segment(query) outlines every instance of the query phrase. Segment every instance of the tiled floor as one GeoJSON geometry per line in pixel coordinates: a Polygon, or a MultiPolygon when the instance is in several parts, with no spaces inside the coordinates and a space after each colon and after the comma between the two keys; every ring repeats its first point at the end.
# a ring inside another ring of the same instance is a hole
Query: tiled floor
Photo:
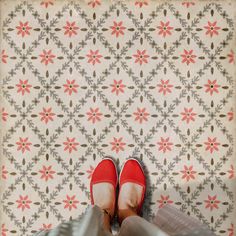
{"type": "Polygon", "coordinates": [[[1,65],[2,99],[2,156],[1,160],[2,176],[1,180],[2,204],[1,222],[2,228],[2,236],[29,235],[41,228],[53,228],[62,221],[77,217],[84,211],[89,203],[89,184],[91,173],[98,162],[107,155],[112,156],[120,167],[127,157],[136,157],[143,162],[148,177],[149,185],[144,211],[144,217],[150,219],[158,208],[166,204],[171,204],[205,223],[215,231],[217,235],[233,236],[234,193],[235,133],[234,111],[235,107],[235,61],[234,57],[235,39],[234,23],[235,7],[234,1],[148,1],[113,1],[93,0],[89,1],[45,0],[25,1],[1,1],[1,18],[2,28],[1,43],[2,61],[1,65]]]}

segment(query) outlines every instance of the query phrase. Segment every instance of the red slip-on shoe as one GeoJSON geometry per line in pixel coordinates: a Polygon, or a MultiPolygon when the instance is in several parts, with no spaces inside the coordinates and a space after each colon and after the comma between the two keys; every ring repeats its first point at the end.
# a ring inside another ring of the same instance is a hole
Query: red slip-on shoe
{"type": "Polygon", "coordinates": [[[127,160],[123,166],[119,177],[119,192],[121,189],[123,184],[128,182],[135,183],[142,186],[143,188],[141,200],[138,205],[137,212],[139,215],[144,201],[146,189],[146,180],[144,172],[140,163],[136,159],[132,158],[131,158],[127,160]]]}
{"type": "Polygon", "coordinates": [[[108,157],[109,158],[105,158],[100,162],[98,164],[94,170],[91,178],[90,185],[91,204],[94,205],[93,190],[93,185],[99,183],[111,183],[114,188],[114,195],[115,193],[114,199],[116,199],[116,190],[118,183],[118,175],[117,171],[116,166],[112,159],[108,157]]]}

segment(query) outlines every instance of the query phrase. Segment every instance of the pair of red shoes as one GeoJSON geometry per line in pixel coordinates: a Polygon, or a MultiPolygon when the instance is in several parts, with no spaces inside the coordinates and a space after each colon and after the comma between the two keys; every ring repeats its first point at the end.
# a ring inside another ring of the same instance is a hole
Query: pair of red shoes
{"type": "MultiPolygon", "coordinates": [[[[137,160],[132,158],[133,159],[128,159],[123,166],[119,178],[119,194],[123,184],[128,183],[134,183],[139,185],[142,186],[142,195],[141,200],[138,205],[137,212],[137,214],[139,214],[143,204],[145,195],[146,187],[146,181],[145,177],[144,172],[140,164],[137,160]]],[[[114,191],[116,194],[116,189],[118,185],[118,175],[116,166],[112,159],[108,158],[105,158],[98,164],[93,173],[92,176],[90,184],[91,202],[92,205],[94,205],[93,190],[93,185],[99,183],[110,183],[114,187],[114,191]]]]}

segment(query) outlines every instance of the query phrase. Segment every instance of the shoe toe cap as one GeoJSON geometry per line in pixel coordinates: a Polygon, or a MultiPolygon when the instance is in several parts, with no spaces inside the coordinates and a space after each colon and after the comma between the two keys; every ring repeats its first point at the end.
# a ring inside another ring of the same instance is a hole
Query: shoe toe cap
{"type": "Polygon", "coordinates": [[[133,181],[140,184],[145,185],[145,176],[142,168],[138,161],[131,159],[133,160],[128,160],[125,164],[122,171],[120,178],[120,182],[127,182],[127,180],[133,181]]]}
{"type": "Polygon", "coordinates": [[[116,169],[115,165],[112,160],[106,159],[104,159],[98,164],[93,173],[91,182],[102,182],[104,179],[104,182],[114,182],[114,185],[117,180],[117,176],[116,169]]]}

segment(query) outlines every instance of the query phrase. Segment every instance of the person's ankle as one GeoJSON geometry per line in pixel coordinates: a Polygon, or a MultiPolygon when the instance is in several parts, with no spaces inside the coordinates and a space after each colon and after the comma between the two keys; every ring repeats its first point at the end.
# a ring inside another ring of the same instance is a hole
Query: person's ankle
{"type": "Polygon", "coordinates": [[[137,213],[137,209],[135,208],[133,208],[129,206],[126,207],[128,208],[123,209],[119,209],[118,212],[119,223],[121,224],[127,217],[131,216],[135,216],[139,215],[137,213]]]}
{"type": "Polygon", "coordinates": [[[115,199],[113,191],[114,191],[112,186],[110,184],[104,183],[98,183],[100,184],[96,184],[93,186],[94,200],[94,204],[101,208],[104,213],[109,213],[107,214],[111,217],[109,218],[113,218],[115,210],[115,199]],[[104,197],[104,193],[105,195],[107,197],[104,197]]]}
{"type": "Polygon", "coordinates": [[[108,212],[103,210],[104,219],[103,217],[104,220],[103,225],[105,230],[110,231],[108,232],[112,232],[111,227],[111,216],[112,215],[108,214],[108,212]]]}

